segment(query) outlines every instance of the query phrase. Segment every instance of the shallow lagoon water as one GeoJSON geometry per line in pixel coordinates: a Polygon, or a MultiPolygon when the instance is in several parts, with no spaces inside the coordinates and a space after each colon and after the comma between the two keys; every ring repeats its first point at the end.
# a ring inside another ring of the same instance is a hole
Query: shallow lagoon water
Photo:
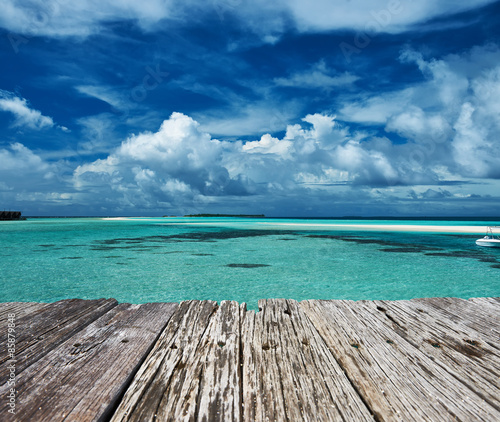
{"type": "Polygon", "coordinates": [[[256,309],[258,299],[266,298],[319,299],[408,299],[418,297],[457,297],[500,296],[500,250],[476,247],[474,240],[483,235],[485,225],[500,225],[500,222],[442,221],[379,221],[252,219],[224,218],[174,218],[76,219],[31,219],[27,221],[4,222],[0,223],[0,278],[2,286],[0,301],[35,301],[50,302],[67,298],[90,298],[113,297],[119,301],[135,303],[180,301],[189,299],[234,300],[247,303],[251,309],[256,309]],[[406,224],[417,226],[434,226],[433,231],[407,231],[406,224]]]}

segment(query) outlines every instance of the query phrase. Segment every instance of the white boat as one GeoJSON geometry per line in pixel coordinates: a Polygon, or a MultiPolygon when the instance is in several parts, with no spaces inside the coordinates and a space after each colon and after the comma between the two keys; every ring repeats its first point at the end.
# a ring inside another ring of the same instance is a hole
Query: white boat
{"type": "Polygon", "coordinates": [[[479,246],[492,247],[499,247],[500,249],[500,235],[494,233],[494,229],[499,230],[500,232],[500,226],[490,226],[492,227],[487,227],[486,237],[485,235],[484,238],[476,240],[476,244],[479,246]]]}

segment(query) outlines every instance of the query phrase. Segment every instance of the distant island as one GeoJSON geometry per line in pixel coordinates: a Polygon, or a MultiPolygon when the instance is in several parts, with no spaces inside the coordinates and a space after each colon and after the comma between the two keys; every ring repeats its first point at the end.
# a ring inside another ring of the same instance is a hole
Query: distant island
{"type": "Polygon", "coordinates": [[[237,215],[229,214],[193,214],[191,215],[184,215],[184,217],[229,217],[250,218],[264,218],[265,216],[264,214],[256,215],[247,215],[241,214],[237,215]]]}

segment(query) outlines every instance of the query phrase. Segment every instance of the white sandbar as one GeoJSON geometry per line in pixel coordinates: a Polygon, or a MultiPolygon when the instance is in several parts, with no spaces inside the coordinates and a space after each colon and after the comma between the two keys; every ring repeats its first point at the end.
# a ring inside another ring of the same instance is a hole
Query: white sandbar
{"type": "Polygon", "coordinates": [[[350,230],[369,231],[383,231],[406,232],[427,232],[475,234],[486,232],[486,226],[458,226],[430,225],[376,224],[330,224],[326,223],[322,224],[306,223],[268,223],[274,226],[285,226],[297,228],[302,228],[318,230],[325,229],[350,230]]]}
{"type": "Polygon", "coordinates": [[[177,218],[171,220],[160,218],[130,217],[107,217],[102,220],[128,220],[155,221],[162,225],[177,224],[175,225],[208,226],[235,227],[258,229],[279,229],[284,230],[288,229],[315,230],[329,230],[334,231],[339,230],[364,231],[415,232],[439,233],[462,234],[486,234],[486,226],[449,225],[429,224],[425,225],[419,224],[359,224],[347,223],[349,224],[323,222],[319,223],[299,223],[293,222],[263,221],[253,220],[250,228],[248,222],[244,223],[237,221],[194,221],[197,219],[177,218]]]}

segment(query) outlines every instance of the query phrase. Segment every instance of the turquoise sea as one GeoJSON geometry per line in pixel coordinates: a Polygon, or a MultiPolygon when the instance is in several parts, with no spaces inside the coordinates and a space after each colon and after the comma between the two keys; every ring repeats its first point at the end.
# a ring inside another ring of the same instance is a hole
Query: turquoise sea
{"type": "Polygon", "coordinates": [[[33,301],[50,302],[67,298],[115,298],[119,301],[135,303],[180,301],[190,299],[234,300],[247,303],[252,310],[256,308],[258,299],[267,298],[318,299],[402,299],[451,296],[465,298],[484,296],[500,296],[500,249],[481,248],[475,245],[475,239],[483,236],[485,226],[500,225],[500,221],[418,221],[266,219],[222,218],[139,218],[117,219],[81,218],[41,219],[22,221],[0,222],[0,301],[33,301]]]}

